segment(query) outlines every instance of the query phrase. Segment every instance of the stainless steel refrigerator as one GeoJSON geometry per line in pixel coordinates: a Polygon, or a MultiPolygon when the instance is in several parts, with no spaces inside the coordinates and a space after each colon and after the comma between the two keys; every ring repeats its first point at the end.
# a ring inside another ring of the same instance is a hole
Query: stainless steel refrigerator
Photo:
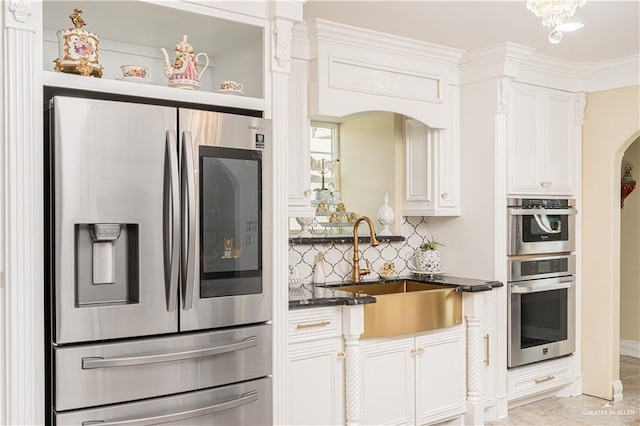
{"type": "Polygon", "coordinates": [[[47,350],[48,398],[51,424],[271,424],[271,319],[272,293],[270,279],[263,275],[263,234],[262,179],[267,173],[272,123],[260,118],[138,103],[56,96],[50,100],[45,116],[45,177],[47,287],[51,345],[47,350]]]}

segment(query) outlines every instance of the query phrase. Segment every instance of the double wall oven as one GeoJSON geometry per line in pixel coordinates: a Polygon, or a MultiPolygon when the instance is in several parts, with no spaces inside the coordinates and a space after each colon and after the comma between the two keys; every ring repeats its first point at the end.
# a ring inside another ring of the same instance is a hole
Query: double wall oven
{"type": "Polygon", "coordinates": [[[54,96],[46,112],[46,224],[47,294],[50,345],[47,349],[47,422],[54,425],[131,424],[271,424],[271,283],[263,272],[263,250],[262,183],[272,124],[261,118],[136,103],[54,96]]]}
{"type": "Polygon", "coordinates": [[[572,253],[575,249],[575,201],[570,199],[508,199],[508,206],[508,282],[508,367],[515,367],[571,354],[575,351],[575,257],[572,253]]]}

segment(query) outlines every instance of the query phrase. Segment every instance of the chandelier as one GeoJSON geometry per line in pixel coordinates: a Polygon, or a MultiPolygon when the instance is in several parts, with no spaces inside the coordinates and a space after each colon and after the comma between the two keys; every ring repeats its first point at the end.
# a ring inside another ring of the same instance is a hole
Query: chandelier
{"type": "Polygon", "coordinates": [[[583,6],[586,2],[586,0],[527,0],[527,8],[531,11],[538,17],[542,18],[542,25],[548,27],[555,28],[563,24],[565,18],[572,17],[577,8],[583,6]]]}

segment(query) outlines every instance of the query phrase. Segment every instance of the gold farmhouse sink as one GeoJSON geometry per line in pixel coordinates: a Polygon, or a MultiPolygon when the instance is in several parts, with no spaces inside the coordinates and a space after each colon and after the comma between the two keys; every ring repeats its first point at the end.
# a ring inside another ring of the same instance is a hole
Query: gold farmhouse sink
{"type": "Polygon", "coordinates": [[[354,294],[366,294],[375,296],[377,302],[364,305],[364,331],[361,338],[370,338],[394,336],[432,330],[456,325],[462,323],[462,295],[454,288],[424,283],[409,281],[392,281],[383,283],[363,284],[341,287],[340,291],[346,291],[354,294]]]}

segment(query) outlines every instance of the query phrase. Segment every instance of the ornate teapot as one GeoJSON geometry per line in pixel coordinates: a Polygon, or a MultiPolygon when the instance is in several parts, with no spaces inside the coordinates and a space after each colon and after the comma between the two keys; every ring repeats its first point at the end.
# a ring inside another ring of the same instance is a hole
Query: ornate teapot
{"type": "Polygon", "coordinates": [[[170,60],[167,51],[163,48],[159,49],[163,52],[165,59],[165,74],[169,79],[168,86],[189,89],[196,89],[200,87],[200,77],[209,65],[209,59],[206,53],[202,53],[194,54],[192,45],[187,42],[187,35],[183,35],[182,41],[177,44],[175,48],[176,58],[172,63],[170,60]],[[198,72],[199,63],[198,57],[202,56],[206,59],[206,63],[200,72],[198,72]]]}

